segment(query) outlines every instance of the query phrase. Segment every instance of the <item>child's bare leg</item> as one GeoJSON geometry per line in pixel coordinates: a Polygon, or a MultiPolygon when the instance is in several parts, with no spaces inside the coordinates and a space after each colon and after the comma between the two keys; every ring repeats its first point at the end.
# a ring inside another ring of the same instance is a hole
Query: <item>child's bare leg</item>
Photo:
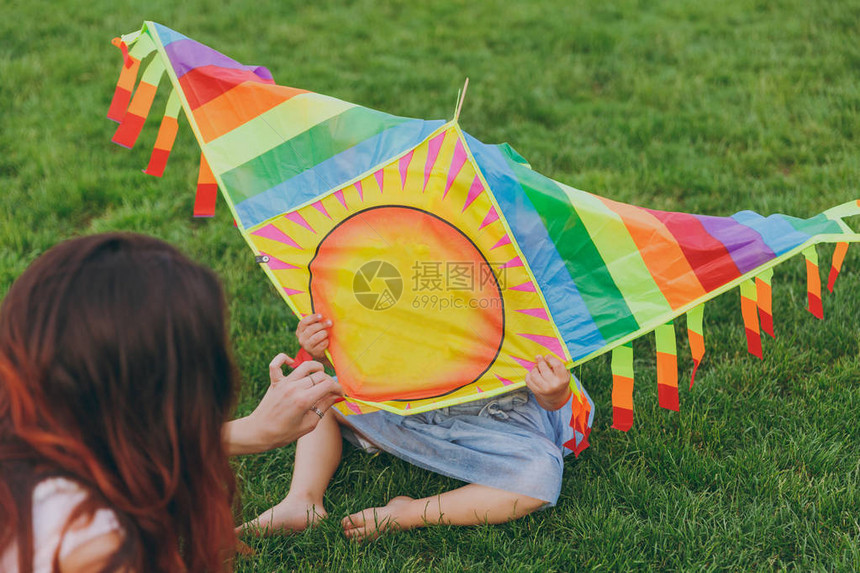
{"type": "Polygon", "coordinates": [[[242,526],[242,530],[264,534],[302,531],[327,515],[323,502],[324,493],[341,459],[342,445],[340,429],[334,412],[329,410],[314,430],[297,441],[295,459],[290,489],[286,497],[278,504],[242,526]]]}
{"type": "Polygon", "coordinates": [[[464,525],[491,524],[501,523],[522,517],[542,507],[546,502],[538,499],[478,484],[471,484],[436,496],[418,499],[401,496],[391,499],[386,506],[367,509],[349,516],[342,521],[345,535],[349,538],[359,540],[375,538],[385,530],[402,530],[437,524],[464,525]]]}

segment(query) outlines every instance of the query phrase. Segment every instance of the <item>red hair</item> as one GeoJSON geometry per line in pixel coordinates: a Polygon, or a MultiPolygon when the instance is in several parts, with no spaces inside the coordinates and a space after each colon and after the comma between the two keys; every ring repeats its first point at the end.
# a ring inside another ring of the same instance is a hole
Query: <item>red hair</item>
{"type": "Polygon", "coordinates": [[[135,234],[103,234],[66,241],[46,252],[17,279],[0,307],[0,554],[17,543],[20,571],[29,571],[33,556],[31,501],[34,486],[45,477],[59,475],[78,481],[91,495],[74,511],[69,524],[103,506],[115,511],[125,532],[124,540],[104,571],[127,569],[138,571],[223,571],[231,569],[235,538],[231,508],[236,484],[228,463],[221,432],[234,403],[237,390],[237,373],[227,342],[226,309],[222,290],[216,276],[160,240],[135,234]]]}

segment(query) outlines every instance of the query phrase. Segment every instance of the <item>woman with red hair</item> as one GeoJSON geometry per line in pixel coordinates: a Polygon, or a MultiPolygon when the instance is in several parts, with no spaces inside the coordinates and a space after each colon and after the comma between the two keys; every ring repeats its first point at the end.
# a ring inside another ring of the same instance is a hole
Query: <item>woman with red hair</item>
{"type": "Polygon", "coordinates": [[[135,234],[104,234],[75,239],[52,248],[31,265],[12,286],[0,309],[0,572],[159,571],[230,571],[236,542],[232,511],[235,483],[227,455],[257,452],[283,445],[312,430],[342,391],[316,361],[303,364],[286,377],[280,368],[293,362],[281,353],[270,365],[271,384],[260,404],[249,417],[227,422],[236,398],[238,376],[228,345],[224,296],[216,276],[160,240],[135,234]]]}

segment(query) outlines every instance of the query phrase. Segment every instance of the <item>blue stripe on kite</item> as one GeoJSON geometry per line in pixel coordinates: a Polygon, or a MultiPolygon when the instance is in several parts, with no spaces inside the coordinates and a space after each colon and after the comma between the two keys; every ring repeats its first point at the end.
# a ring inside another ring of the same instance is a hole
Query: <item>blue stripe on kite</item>
{"type": "Polygon", "coordinates": [[[169,44],[175,41],[189,39],[188,37],[169,28],[158,23],[152,22],[161,41],[162,45],[166,47],[169,44]]]}
{"type": "Polygon", "coordinates": [[[778,256],[805,242],[810,236],[795,230],[793,226],[781,215],[777,214],[766,217],[751,211],[742,211],[735,214],[730,217],[738,222],[751,228],[760,234],[770,249],[778,256]]]}
{"type": "Polygon", "coordinates": [[[465,133],[468,145],[514,234],[515,238],[540,286],[553,319],[574,360],[580,359],[605,345],[605,341],[600,333],[566,267],[548,234],[540,217],[522,189],[518,181],[498,147],[484,144],[465,133]]]}
{"type": "Polygon", "coordinates": [[[446,122],[442,120],[427,121],[421,120],[410,120],[376,135],[255,196],[236,204],[236,211],[245,228],[252,227],[270,218],[290,211],[303,204],[342,187],[358,174],[368,172],[377,167],[381,167],[397,156],[419,144],[446,122]]]}

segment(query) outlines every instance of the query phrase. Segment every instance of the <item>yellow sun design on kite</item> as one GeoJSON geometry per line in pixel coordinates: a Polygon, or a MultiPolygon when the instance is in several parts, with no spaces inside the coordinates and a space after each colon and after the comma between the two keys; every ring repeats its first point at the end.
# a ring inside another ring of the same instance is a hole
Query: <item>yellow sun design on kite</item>
{"type": "Polygon", "coordinates": [[[537,355],[551,353],[570,365],[571,358],[548,312],[541,293],[485,180],[476,168],[457,125],[448,124],[404,156],[325,197],[249,229],[248,237],[262,256],[263,266],[291,307],[300,317],[316,312],[332,320],[329,350],[333,365],[349,399],[338,407],[345,413],[360,413],[380,408],[401,413],[414,413],[503,392],[522,384],[537,355]]]}

